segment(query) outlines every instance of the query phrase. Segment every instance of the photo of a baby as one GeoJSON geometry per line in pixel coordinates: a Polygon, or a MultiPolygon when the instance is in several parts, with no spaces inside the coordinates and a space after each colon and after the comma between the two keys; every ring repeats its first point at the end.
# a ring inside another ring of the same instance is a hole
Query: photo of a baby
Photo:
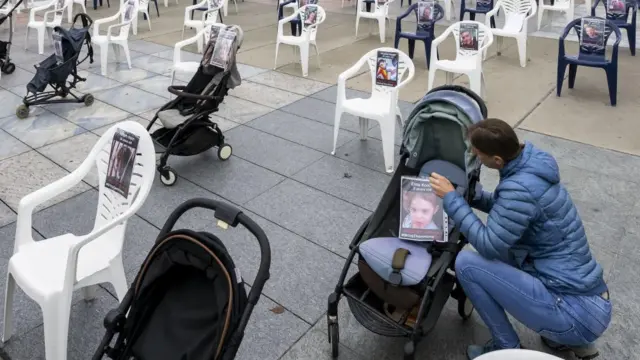
{"type": "Polygon", "coordinates": [[[442,207],[442,200],[432,190],[428,179],[409,177],[402,177],[401,219],[399,238],[404,240],[419,241],[445,241],[448,237],[448,221],[447,216],[442,207]]]}

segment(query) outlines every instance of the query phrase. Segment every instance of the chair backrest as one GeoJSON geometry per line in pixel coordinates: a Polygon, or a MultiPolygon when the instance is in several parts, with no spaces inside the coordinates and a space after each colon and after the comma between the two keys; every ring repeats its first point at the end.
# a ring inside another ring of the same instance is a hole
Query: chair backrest
{"type": "Polygon", "coordinates": [[[207,3],[207,10],[211,12],[206,13],[206,16],[204,20],[206,24],[210,25],[218,22],[218,18],[221,10],[222,9],[224,4],[224,0],[208,0],[207,3]]]}
{"type": "Polygon", "coordinates": [[[397,49],[388,47],[382,47],[370,51],[361,58],[359,62],[366,62],[370,70],[372,81],[372,98],[377,98],[383,103],[388,104],[394,109],[397,103],[398,95],[398,90],[412,80],[415,74],[415,67],[411,59],[403,52],[397,49]],[[397,63],[393,64],[391,59],[386,59],[386,64],[382,65],[380,63],[379,52],[390,54],[397,54],[397,63]],[[395,79],[396,86],[388,86],[379,84],[377,80],[382,80],[381,83],[386,79],[378,79],[380,78],[395,79]]]}
{"type": "Polygon", "coordinates": [[[53,23],[60,24],[61,24],[64,13],[62,10],[66,9],[70,2],[74,1],[72,0],[56,0],[54,3],[54,10],[61,10],[55,13],[54,14],[53,23]]]}
{"type": "MultiPolygon", "coordinates": [[[[372,5],[372,13],[379,14],[383,14],[387,16],[389,12],[389,6],[394,0],[374,0],[374,2],[372,5]]],[[[366,12],[366,4],[364,0],[357,0],[357,12],[366,12]]]]}
{"type": "Polygon", "coordinates": [[[606,19],[613,20],[623,20],[627,23],[629,12],[635,13],[638,8],[638,2],[635,0],[628,0],[624,1],[618,0],[601,0],[605,8],[606,19]]]}
{"type": "Polygon", "coordinates": [[[433,1],[433,7],[431,10],[431,16],[430,14],[431,21],[423,22],[419,22],[420,16],[419,12],[420,8],[420,1],[412,5],[408,10],[414,13],[416,20],[416,32],[424,32],[431,33],[434,31],[434,27],[435,23],[439,21],[443,18],[445,14],[445,10],[435,1],[433,1]]]}
{"type": "Polygon", "coordinates": [[[605,56],[606,46],[612,33],[616,33],[617,37],[620,38],[620,32],[612,21],[599,17],[590,16],[576,19],[569,23],[566,28],[574,30],[578,38],[580,44],[579,49],[579,54],[605,56]],[[602,46],[592,44],[582,41],[583,32],[582,19],[590,19],[599,20],[604,22],[604,37],[602,46]]]}
{"type": "Polygon", "coordinates": [[[129,32],[133,19],[138,16],[138,10],[140,6],[140,0],[126,0],[122,3],[121,12],[121,24],[125,24],[120,29],[120,36],[124,36],[128,37],[129,32]]]}
{"type": "Polygon", "coordinates": [[[448,36],[452,34],[455,38],[456,50],[456,60],[462,60],[466,58],[475,58],[481,61],[483,52],[493,41],[493,36],[491,30],[485,25],[479,22],[470,20],[463,20],[455,23],[449,26],[441,36],[448,36]],[[463,41],[468,41],[467,46],[462,46],[463,41]],[[477,47],[477,50],[473,49],[469,49],[469,47],[477,47]],[[470,26],[474,29],[469,29],[470,26]]]}
{"type": "Polygon", "coordinates": [[[313,4],[308,4],[310,5],[305,5],[299,8],[296,12],[299,15],[302,26],[302,32],[301,36],[305,36],[312,40],[314,40],[316,37],[318,26],[325,21],[326,17],[326,12],[321,6],[313,4]]]}
{"type": "Polygon", "coordinates": [[[501,7],[505,14],[505,24],[503,29],[508,30],[519,31],[525,28],[526,18],[528,15],[532,15],[537,9],[537,5],[536,0],[499,0],[496,6],[501,7]]]}
{"type": "MultiPolygon", "coordinates": [[[[99,186],[99,198],[94,227],[94,231],[99,229],[132,207],[134,203],[145,200],[151,189],[155,175],[155,149],[153,141],[144,126],[134,121],[125,121],[114,125],[102,136],[94,147],[91,154],[94,158],[98,172],[99,186]]],[[[111,230],[113,232],[123,232],[126,222],[111,230]]]]}

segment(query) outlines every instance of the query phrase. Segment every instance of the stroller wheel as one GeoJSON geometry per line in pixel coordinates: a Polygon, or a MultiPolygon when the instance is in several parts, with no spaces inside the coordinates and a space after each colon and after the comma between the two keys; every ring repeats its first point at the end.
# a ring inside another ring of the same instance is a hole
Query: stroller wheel
{"type": "Polygon", "coordinates": [[[21,104],[17,107],[16,112],[16,116],[20,119],[24,119],[28,117],[29,115],[30,110],[29,109],[25,104],[21,104]]]}
{"type": "Polygon", "coordinates": [[[16,67],[15,64],[7,62],[2,66],[2,68],[0,69],[3,73],[7,74],[11,74],[15,71],[16,67]]]}
{"type": "Polygon", "coordinates": [[[83,97],[83,101],[85,105],[86,106],[90,106],[94,103],[94,99],[93,95],[89,94],[87,94],[83,97]]]}
{"type": "Polygon", "coordinates": [[[160,170],[160,179],[163,184],[167,186],[171,186],[175,184],[177,180],[177,176],[175,171],[170,167],[167,166],[160,170]]]}
{"type": "Polygon", "coordinates": [[[473,313],[474,307],[472,303],[466,296],[462,296],[458,301],[458,313],[464,321],[471,317],[472,313],[473,313]]]}
{"type": "Polygon", "coordinates": [[[222,144],[218,149],[218,156],[221,161],[225,161],[229,159],[232,154],[232,148],[230,145],[226,144],[222,144]]]}
{"type": "Polygon", "coordinates": [[[339,326],[337,322],[329,325],[329,329],[328,327],[330,341],[332,358],[336,359],[339,355],[339,326]]]}

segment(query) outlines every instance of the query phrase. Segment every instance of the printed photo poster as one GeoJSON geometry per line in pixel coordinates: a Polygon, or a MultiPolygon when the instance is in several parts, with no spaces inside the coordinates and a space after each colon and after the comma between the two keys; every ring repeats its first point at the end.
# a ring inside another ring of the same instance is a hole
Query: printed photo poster
{"type": "Polygon", "coordinates": [[[308,6],[305,8],[304,19],[304,25],[307,26],[315,25],[317,21],[317,14],[318,10],[317,6],[308,6]]]}
{"type": "Polygon", "coordinates": [[[430,242],[444,242],[448,241],[448,218],[443,209],[442,203],[442,199],[436,195],[432,188],[428,178],[420,178],[403,176],[401,179],[401,206],[399,238],[404,240],[430,242]]]}
{"type": "Polygon", "coordinates": [[[307,5],[316,5],[318,4],[318,0],[298,0],[298,7],[300,8],[307,5]]]}
{"type": "Polygon", "coordinates": [[[113,138],[107,172],[105,187],[118,193],[128,199],[129,190],[139,141],[139,137],[121,129],[117,129],[113,138]]]}
{"type": "Polygon", "coordinates": [[[208,0],[208,9],[212,9],[219,8],[222,6],[222,1],[224,0],[208,0]]]}
{"type": "Polygon", "coordinates": [[[55,9],[62,9],[64,7],[65,3],[66,0],[57,0],[56,2],[55,9]]]}
{"type": "Polygon", "coordinates": [[[392,87],[396,87],[398,83],[398,64],[399,58],[398,53],[394,52],[384,51],[378,51],[376,61],[376,85],[379,85],[392,87]]]}
{"type": "Polygon", "coordinates": [[[430,24],[433,20],[434,12],[433,14],[434,8],[434,1],[420,1],[417,8],[418,18],[418,25],[421,26],[430,24]]]}
{"type": "Polygon", "coordinates": [[[461,50],[467,50],[476,51],[479,49],[478,38],[478,24],[470,23],[461,23],[459,33],[460,38],[459,41],[461,50]]]}
{"type": "Polygon", "coordinates": [[[52,33],[52,37],[54,48],[55,53],[56,61],[58,65],[62,64],[64,61],[64,57],[62,45],[62,37],[60,33],[56,31],[52,33]]]}
{"type": "Polygon", "coordinates": [[[581,21],[581,28],[580,45],[595,50],[604,50],[605,46],[605,19],[591,18],[583,18],[581,21]]]}
{"type": "Polygon", "coordinates": [[[211,65],[227,70],[228,68],[231,52],[236,35],[236,32],[232,29],[228,28],[220,31],[217,37],[211,58],[210,63],[211,65]]]}
{"type": "Polygon", "coordinates": [[[483,11],[487,12],[491,10],[492,8],[491,4],[491,0],[476,0],[476,10],[479,11],[483,11]]]}
{"type": "Polygon", "coordinates": [[[134,15],[133,10],[134,12],[135,5],[137,0],[128,0],[126,4],[124,19],[125,22],[132,20],[134,15]]]}
{"type": "Polygon", "coordinates": [[[618,15],[626,15],[626,1],[624,0],[608,0],[607,5],[607,11],[609,14],[618,15]]]}

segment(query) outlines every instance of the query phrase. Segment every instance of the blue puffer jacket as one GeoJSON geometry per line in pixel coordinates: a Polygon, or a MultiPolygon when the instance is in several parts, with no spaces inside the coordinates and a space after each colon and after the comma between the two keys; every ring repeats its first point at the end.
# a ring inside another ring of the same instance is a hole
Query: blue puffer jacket
{"type": "Polygon", "coordinates": [[[474,214],[471,208],[457,192],[450,192],[444,196],[444,209],[475,249],[486,258],[507,262],[539,278],[547,288],[560,294],[593,295],[600,294],[607,290],[603,277],[603,270],[591,254],[582,222],[576,208],[565,187],[561,184],[558,165],[551,155],[526,142],[520,155],[500,170],[500,181],[493,194],[483,191],[472,204],[476,208],[489,214],[486,225],[474,214]]]}

